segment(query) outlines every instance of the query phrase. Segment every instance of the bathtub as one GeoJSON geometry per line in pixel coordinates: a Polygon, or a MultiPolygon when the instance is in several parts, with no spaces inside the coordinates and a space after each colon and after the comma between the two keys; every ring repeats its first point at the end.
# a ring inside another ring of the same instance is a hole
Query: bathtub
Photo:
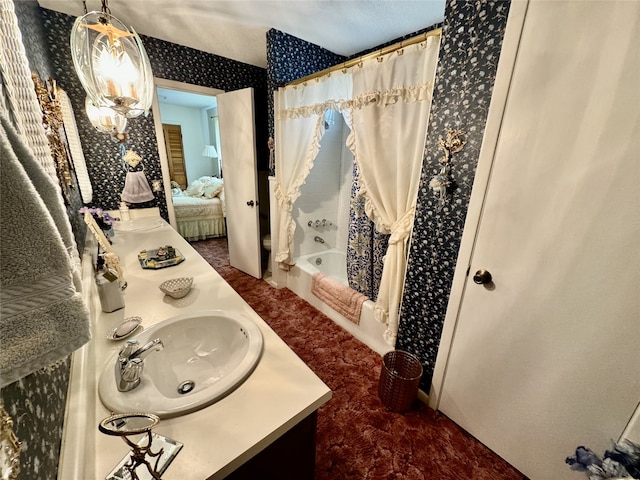
{"type": "Polygon", "coordinates": [[[315,273],[319,271],[338,280],[344,285],[348,286],[348,282],[346,268],[346,253],[336,249],[332,249],[316,254],[309,255],[299,258],[297,262],[306,262],[300,266],[312,272],[311,274],[315,273]]]}
{"type": "Polygon", "coordinates": [[[296,259],[296,264],[289,271],[287,277],[287,287],[297,295],[304,299],[373,350],[381,355],[393,349],[383,341],[383,334],[386,329],[385,325],[375,320],[373,308],[374,304],[370,299],[363,303],[359,326],[355,324],[338,313],[311,293],[312,278],[315,273],[322,272],[335,278],[345,285],[348,285],[346,270],[346,253],[336,249],[330,249],[319,253],[302,256],[296,259]]]}

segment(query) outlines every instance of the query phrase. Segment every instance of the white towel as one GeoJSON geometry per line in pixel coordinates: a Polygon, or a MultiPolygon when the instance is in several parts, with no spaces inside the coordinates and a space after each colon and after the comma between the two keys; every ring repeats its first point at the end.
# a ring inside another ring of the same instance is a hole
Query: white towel
{"type": "Polygon", "coordinates": [[[129,203],[141,203],[153,200],[155,198],[150,188],[144,171],[129,171],[126,175],[124,188],[121,197],[122,200],[129,203]]]}
{"type": "Polygon", "coordinates": [[[43,170],[6,117],[0,113],[0,203],[2,207],[0,217],[0,388],[5,386],[27,375],[61,360],[90,339],[89,312],[74,282],[74,274],[77,270],[69,250],[75,246],[58,187],[43,170]]]}

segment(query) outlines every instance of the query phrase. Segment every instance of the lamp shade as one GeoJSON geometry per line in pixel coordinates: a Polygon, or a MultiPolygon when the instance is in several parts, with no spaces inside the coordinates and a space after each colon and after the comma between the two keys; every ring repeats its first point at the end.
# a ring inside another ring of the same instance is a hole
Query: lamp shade
{"type": "Polygon", "coordinates": [[[85,109],[88,117],[91,123],[98,132],[107,134],[122,133],[125,131],[127,124],[127,118],[110,108],[105,106],[100,107],[93,104],[93,102],[87,97],[85,101],[85,109]]]}
{"type": "Polygon", "coordinates": [[[128,28],[119,20],[108,13],[94,11],[76,19],[71,34],[71,52],[76,72],[88,96],[93,104],[111,108],[127,118],[132,118],[148,112],[151,105],[153,93],[153,78],[150,64],[142,42],[132,27],[128,28]]]}
{"type": "Polygon", "coordinates": [[[218,157],[218,153],[214,145],[205,145],[203,150],[202,155],[207,157],[216,158],[218,157]]]}

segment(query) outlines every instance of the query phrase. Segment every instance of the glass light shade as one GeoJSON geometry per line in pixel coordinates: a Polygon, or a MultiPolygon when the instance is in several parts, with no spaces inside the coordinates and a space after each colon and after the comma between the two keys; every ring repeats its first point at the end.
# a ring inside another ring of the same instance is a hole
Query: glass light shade
{"type": "Polygon", "coordinates": [[[95,106],[88,96],[85,101],[85,108],[88,118],[95,129],[101,133],[113,134],[114,133],[122,133],[125,131],[127,124],[127,118],[111,108],[104,106],[95,106]]]}
{"type": "Polygon", "coordinates": [[[150,64],[142,42],[132,27],[128,28],[118,19],[107,13],[94,11],[76,19],[71,34],[71,49],[75,70],[88,96],[93,104],[109,107],[127,118],[133,118],[148,112],[151,105],[153,92],[153,77],[150,64]]]}

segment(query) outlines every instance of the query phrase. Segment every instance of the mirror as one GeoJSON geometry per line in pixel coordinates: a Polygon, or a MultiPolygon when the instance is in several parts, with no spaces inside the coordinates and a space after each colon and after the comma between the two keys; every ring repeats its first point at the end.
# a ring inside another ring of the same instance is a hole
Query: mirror
{"type": "Polygon", "coordinates": [[[116,436],[126,436],[148,432],[159,423],[159,417],[153,414],[139,413],[123,413],[121,414],[114,414],[101,421],[98,428],[104,434],[116,436]]]}

